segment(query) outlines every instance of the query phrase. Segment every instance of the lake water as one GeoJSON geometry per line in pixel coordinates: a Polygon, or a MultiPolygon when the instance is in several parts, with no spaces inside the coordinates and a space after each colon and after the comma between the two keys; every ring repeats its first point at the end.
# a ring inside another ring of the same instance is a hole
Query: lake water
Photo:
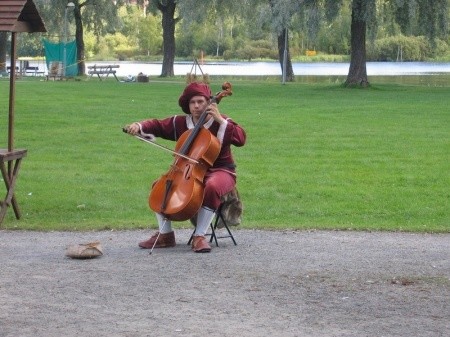
{"type": "MultiPolygon", "coordinates": [[[[275,62],[208,62],[201,65],[201,69],[194,67],[192,62],[176,62],[174,65],[174,71],[175,75],[185,75],[191,71],[201,75],[201,71],[210,75],[249,76],[271,76],[282,75],[281,67],[279,63],[275,62]]],[[[450,63],[408,62],[367,62],[367,68],[368,76],[388,76],[411,75],[419,75],[450,74],[450,63]]],[[[347,76],[349,68],[349,63],[293,63],[294,75],[335,76],[347,76]]],[[[160,76],[162,69],[162,63],[141,63],[121,61],[122,62],[87,62],[86,65],[89,66],[96,64],[116,64],[121,66],[117,71],[118,76],[126,76],[130,75],[135,76],[140,73],[151,76],[160,76]]]]}
{"type": "MultiPolygon", "coordinates": [[[[367,62],[369,81],[382,83],[384,82],[402,84],[437,86],[450,86],[450,63],[408,62],[367,62]]],[[[212,76],[257,76],[261,77],[268,76],[279,76],[281,81],[282,72],[280,64],[276,62],[208,62],[201,66],[202,72],[212,76]]],[[[311,83],[327,82],[332,83],[344,83],[349,70],[349,63],[293,63],[293,68],[296,78],[296,82],[311,83]]],[[[135,76],[141,72],[149,76],[160,76],[162,68],[162,63],[151,63],[117,62],[120,67],[116,70],[119,78],[124,78],[130,75],[135,76]]],[[[191,72],[201,75],[201,69],[193,67],[193,62],[178,62],[174,64],[174,75],[183,76],[191,72]]],[[[109,64],[106,62],[87,62],[87,65],[102,64],[109,64]]]]}

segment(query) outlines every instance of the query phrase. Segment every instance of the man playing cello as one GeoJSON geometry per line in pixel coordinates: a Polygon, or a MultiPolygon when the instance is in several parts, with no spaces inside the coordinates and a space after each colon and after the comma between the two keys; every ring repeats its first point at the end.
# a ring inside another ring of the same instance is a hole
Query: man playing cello
{"type": "MultiPolygon", "coordinates": [[[[203,127],[219,140],[220,150],[216,160],[207,171],[204,177],[203,201],[197,215],[196,227],[192,242],[192,251],[201,253],[210,252],[211,248],[205,235],[212,220],[221,202],[221,197],[234,189],[236,184],[236,171],[230,145],[241,147],[245,144],[246,136],[244,129],[228,117],[220,113],[216,103],[211,103],[211,89],[207,84],[195,82],[186,86],[179,99],[179,106],[186,115],[177,115],[160,120],[150,119],[139,122],[135,122],[125,128],[129,134],[138,135],[152,139],[156,137],[177,141],[184,132],[194,129],[201,117],[206,112],[203,127]]],[[[139,243],[139,247],[146,249],[172,247],[176,245],[175,236],[170,220],[157,211],[156,216],[160,230],[147,240],[139,243]]]]}

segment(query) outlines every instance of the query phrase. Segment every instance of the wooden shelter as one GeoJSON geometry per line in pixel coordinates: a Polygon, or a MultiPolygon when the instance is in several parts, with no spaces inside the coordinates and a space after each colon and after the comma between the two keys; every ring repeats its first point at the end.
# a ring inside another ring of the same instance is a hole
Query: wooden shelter
{"type": "Polygon", "coordinates": [[[0,226],[6,214],[7,208],[12,205],[17,219],[20,219],[20,211],[14,193],[15,186],[20,166],[21,161],[27,154],[27,149],[14,149],[14,121],[16,66],[16,34],[24,32],[30,33],[37,32],[46,32],[45,26],[38,12],[33,0],[2,0],[0,3],[0,31],[11,32],[10,73],[9,107],[8,130],[8,145],[7,149],[0,149],[0,167],[6,188],[6,196],[4,201],[0,201],[0,226]]]}

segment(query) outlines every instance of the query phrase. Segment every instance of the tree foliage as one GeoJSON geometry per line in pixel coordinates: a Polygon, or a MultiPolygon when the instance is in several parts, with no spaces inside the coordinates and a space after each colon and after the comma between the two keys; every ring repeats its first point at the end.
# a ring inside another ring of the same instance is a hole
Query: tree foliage
{"type": "MultiPolygon", "coordinates": [[[[124,0],[118,0],[114,1],[108,0],[34,0],[44,21],[48,32],[47,36],[51,39],[56,40],[61,40],[64,33],[64,19],[66,7],[69,2],[74,3],[76,8],[80,9],[83,19],[83,25],[86,30],[92,32],[97,36],[100,36],[109,33],[114,32],[120,25],[117,14],[117,9],[124,4],[124,0]]],[[[74,16],[72,12],[68,11],[67,20],[70,26],[74,24],[74,16]]]]}
{"type": "Polygon", "coordinates": [[[398,23],[404,35],[422,35],[426,36],[432,41],[437,37],[448,37],[448,21],[449,17],[448,6],[448,0],[397,0],[389,2],[395,15],[396,22],[398,23]]]}
{"type": "MultiPolygon", "coordinates": [[[[240,1],[207,0],[140,0],[136,1],[124,0],[74,0],[76,10],[67,12],[68,30],[69,39],[77,38],[77,43],[83,52],[78,57],[81,64],[87,58],[105,59],[133,59],[160,58],[168,52],[173,51],[169,63],[177,57],[188,58],[203,56],[230,59],[280,58],[286,31],[288,35],[289,58],[298,58],[308,50],[332,54],[351,54],[351,27],[352,17],[364,23],[367,37],[367,60],[397,59],[397,51],[402,50],[403,60],[424,60],[448,53],[448,31],[449,8],[448,0],[247,0],[240,1]],[[162,22],[164,18],[160,8],[172,4],[175,11],[170,15],[173,27],[172,39],[168,45],[162,22]]],[[[34,56],[43,55],[41,37],[60,42],[64,34],[64,16],[68,0],[34,0],[48,29],[48,34],[20,34],[18,41],[18,56],[34,56]]]]}
{"type": "Polygon", "coordinates": [[[124,4],[124,0],[117,0],[113,2],[109,0],[35,0],[37,6],[49,32],[45,37],[54,41],[62,41],[66,34],[66,28],[68,32],[68,36],[72,36],[70,26],[74,26],[75,36],[77,47],[78,75],[84,74],[85,51],[84,48],[84,29],[86,29],[98,37],[113,32],[119,27],[119,23],[116,9],[124,4]],[[69,12],[69,7],[67,6],[69,2],[74,4],[73,11],[69,12]]]}

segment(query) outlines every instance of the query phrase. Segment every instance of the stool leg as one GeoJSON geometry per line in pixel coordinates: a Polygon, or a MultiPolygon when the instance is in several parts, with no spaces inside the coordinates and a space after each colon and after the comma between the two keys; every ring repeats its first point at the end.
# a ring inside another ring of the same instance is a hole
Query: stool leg
{"type": "Polygon", "coordinates": [[[193,238],[195,231],[195,227],[194,230],[191,235],[189,241],[188,240],[187,245],[190,245],[193,239],[193,238]]]}
{"type": "Polygon", "coordinates": [[[232,234],[230,229],[225,220],[221,212],[221,208],[219,208],[214,227],[214,229],[216,229],[218,224],[219,219],[221,219],[224,225],[224,226],[228,233],[228,235],[222,236],[215,237],[217,238],[231,238],[235,246],[237,243],[234,238],[233,234],[232,234]]]}
{"type": "Polygon", "coordinates": [[[215,229],[217,225],[217,220],[218,222],[217,217],[213,226],[213,224],[212,221],[210,225],[211,229],[211,231],[210,244],[213,240],[214,239],[216,246],[216,247],[220,246],[218,244],[217,237],[215,231],[215,229]]]}
{"type": "Polygon", "coordinates": [[[234,237],[231,232],[228,226],[224,220],[224,224],[227,231],[229,235],[229,236],[232,240],[234,244],[234,245],[238,245],[237,244],[235,240],[234,237]]]}

